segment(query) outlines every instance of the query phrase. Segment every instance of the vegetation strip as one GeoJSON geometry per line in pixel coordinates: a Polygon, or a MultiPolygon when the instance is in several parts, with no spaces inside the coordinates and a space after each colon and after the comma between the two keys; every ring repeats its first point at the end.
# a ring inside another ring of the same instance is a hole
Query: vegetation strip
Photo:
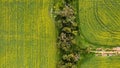
{"type": "Polygon", "coordinates": [[[76,43],[75,37],[79,35],[78,32],[79,34],[79,30],[78,25],[76,19],[76,14],[74,14],[78,11],[75,11],[75,7],[74,9],[72,3],[75,1],[73,0],[64,0],[62,1],[57,1],[60,3],[55,4],[54,7],[54,14],[57,30],[58,28],[58,36],[57,45],[60,51],[60,61],[58,63],[57,68],[77,68],[77,66],[76,65],[79,59],[79,55],[80,53],[78,45],[76,43]]]}

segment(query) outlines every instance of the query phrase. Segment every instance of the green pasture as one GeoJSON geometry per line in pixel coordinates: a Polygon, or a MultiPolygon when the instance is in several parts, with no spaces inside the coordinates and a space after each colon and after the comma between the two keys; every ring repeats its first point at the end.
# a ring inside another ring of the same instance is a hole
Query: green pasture
{"type": "Polygon", "coordinates": [[[50,5],[52,0],[14,0],[1,0],[0,3],[0,68],[56,68],[56,57],[57,59],[56,50],[56,36],[55,31],[56,33],[54,22],[53,24],[53,20],[51,17],[50,13],[50,9],[48,9],[52,6],[50,5]]]}

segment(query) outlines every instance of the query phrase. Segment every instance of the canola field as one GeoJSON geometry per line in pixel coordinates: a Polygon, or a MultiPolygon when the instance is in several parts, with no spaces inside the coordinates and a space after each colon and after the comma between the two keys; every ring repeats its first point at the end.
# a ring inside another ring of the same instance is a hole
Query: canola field
{"type": "Polygon", "coordinates": [[[0,68],[56,68],[56,47],[56,39],[55,26],[51,17],[50,13],[50,9],[52,1],[50,0],[1,0],[0,3],[0,68]]]}

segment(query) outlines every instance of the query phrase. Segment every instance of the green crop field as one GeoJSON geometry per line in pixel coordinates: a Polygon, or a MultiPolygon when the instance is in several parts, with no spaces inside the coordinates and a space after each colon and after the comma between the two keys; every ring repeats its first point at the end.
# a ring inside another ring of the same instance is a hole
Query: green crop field
{"type": "Polygon", "coordinates": [[[119,62],[120,58],[119,56],[109,57],[102,57],[98,56],[100,57],[94,57],[86,59],[86,61],[80,64],[79,67],[80,68],[119,68],[120,67],[119,63],[120,65],[120,60],[119,62]]]}
{"type": "Polygon", "coordinates": [[[0,68],[56,68],[56,39],[55,26],[52,19],[49,11],[50,11],[49,7],[50,9],[51,0],[29,0],[31,1],[25,0],[15,0],[17,1],[11,0],[4,0],[0,1],[0,68]]]}
{"type": "Polygon", "coordinates": [[[79,0],[79,12],[80,26],[82,34],[87,41],[93,44],[101,45],[110,46],[115,46],[120,45],[120,12],[119,14],[120,10],[120,0],[79,0]]]}
{"type": "MultiPolygon", "coordinates": [[[[57,28],[55,28],[54,20],[52,17],[51,9],[53,4],[53,1],[57,3],[57,1],[60,2],[63,0],[13,0],[0,0],[0,68],[56,68],[56,64],[58,63],[59,55],[57,54],[59,51],[57,52],[56,42],[57,36],[57,28]]],[[[89,46],[89,45],[102,47],[106,46],[110,47],[115,46],[119,46],[120,44],[120,0],[77,0],[72,4],[74,4],[73,8],[75,8],[75,11],[79,12],[76,18],[78,19],[77,23],[79,23],[80,32],[80,36],[78,38],[77,36],[77,41],[83,41],[81,42],[77,42],[81,47],[81,43],[82,43],[83,46],[89,46]]],[[[94,56],[94,57],[86,58],[82,61],[83,62],[79,61],[78,66],[78,68],[120,68],[120,60],[119,56],[106,57],[94,56]]],[[[57,8],[60,7],[61,4],[58,3],[57,8]]]]}
{"type": "MultiPolygon", "coordinates": [[[[81,33],[84,38],[84,40],[88,43],[90,44],[84,44],[86,43],[83,44],[87,45],[100,46],[104,47],[109,46],[107,47],[115,46],[119,46],[120,44],[120,0],[79,0],[79,19],[80,23],[79,28],[80,26],[81,33]]],[[[114,57],[95,57],[97,56],[90,58],[83,58],[85,59],[82,63],[82,61],[78,63],[79,68],[120,68],[120,61],[118,56],[114,57]]]]}

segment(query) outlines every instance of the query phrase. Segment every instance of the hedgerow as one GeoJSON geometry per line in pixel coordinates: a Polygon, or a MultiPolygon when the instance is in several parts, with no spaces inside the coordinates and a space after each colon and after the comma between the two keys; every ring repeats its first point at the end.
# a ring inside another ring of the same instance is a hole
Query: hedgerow
{"type": "Polygon", "coordinates": [[[72,4],[71,3],[75,0],[63,0],[61,1],[57,1],[60,3],[55,4],[53,10],[54,8],[54,17],[56,24],[56,26],[58,30],[58,36],[57,45],[60,51],[60,56],[61,56],[57,66],[57,68],[77,68],[77,66],[76,65],[80,57],[79,48],[77,44],[76,43],[76,39],[75,39],[77,35],[78,37],[79,33],[78,35],[79,31],[78,25],[76,19],[76,14],[75,7],[74,9],[72,4]]]}

